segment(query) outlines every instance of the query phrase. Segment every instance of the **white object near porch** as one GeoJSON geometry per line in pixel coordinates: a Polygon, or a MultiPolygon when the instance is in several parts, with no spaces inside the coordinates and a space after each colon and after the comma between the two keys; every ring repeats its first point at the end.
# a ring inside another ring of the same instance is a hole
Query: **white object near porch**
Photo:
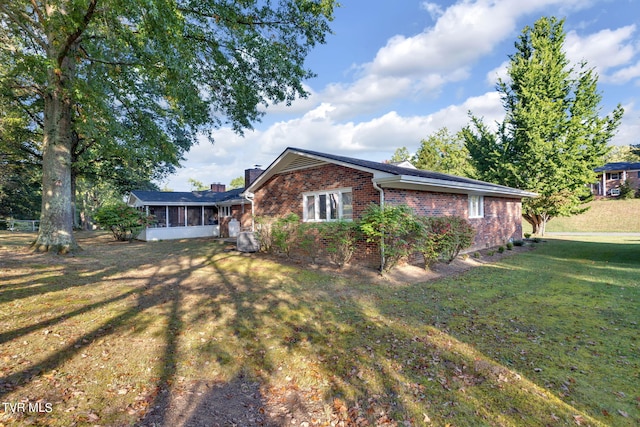
{"type": "Polygon", "coordinates": [[[220,233],[220,229],[219,225],[206,225],[204,226],[172,227],[167,227],[149,228],[143,229],[136,239],[146,241],[171,240],[187,238],[210,237],[219,237],[220,233]]]}

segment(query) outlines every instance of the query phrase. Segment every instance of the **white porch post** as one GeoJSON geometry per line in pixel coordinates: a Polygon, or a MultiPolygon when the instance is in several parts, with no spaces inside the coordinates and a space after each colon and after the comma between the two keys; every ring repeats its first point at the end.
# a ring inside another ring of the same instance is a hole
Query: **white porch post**
{"type": "Polygon", "coordinates": [[[625,180],[626,182],[627,176],[626,170],[623,170],[622,175],[622,181],[624,184],[625,180]]]}
{"type": "Polygon", "coordinates": [[[606,196],[606,173],[607,172],[603,171],[602,178],[602,183],[601,194],[602,196],[606,196]]]}

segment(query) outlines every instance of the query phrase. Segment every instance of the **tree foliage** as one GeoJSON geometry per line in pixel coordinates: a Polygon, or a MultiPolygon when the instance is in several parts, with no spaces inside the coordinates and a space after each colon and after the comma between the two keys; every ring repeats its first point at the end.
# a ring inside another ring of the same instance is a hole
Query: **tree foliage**
{"type": "Polygon", "coordinates": [[[441,129],[421,141],[421,145],[416,153],[412,158],[412,162],[417,168],[460,176],[473,177],[474,173],[469,157],[469,153],[466,148],[462,136],[458,133],[452,135],[446,127],[441,129]]]}
{"type": "Polygon", "coordinates": [[[42,161],[42,206],[40,231],[35,246],[39,250],[68,251],[77,247],[72,233],[73,217],[73,189],[75,176],[95,177],[96,182],[114,173],[123,186],[149,176],[138,172],[151,172],[162,176],[177,166],[184,154],[201,136],[210,136],[211,130],[224,124],[241,133],[263,114],[262,106],[277,102],[289,103],[297,97],[306,95],[301,82],[313,74],[304,67],[304,59],[313,46],[324,41],[335,5],[334,0],[281,0],[277,2],[201,0],[166,2],[159,0],[72,0],[45,2],[34,0],[0,2],[0,101],[13,118],[24,121],[19,128],[30,136],[19,141],[25,148],[32,148],[42,161]]]}
{"type": "Polygon", "coordinates": [[[231,191],[231,189],[243,188],[245,185],[245,179],[242,175],[232,179],[228,187],[231,191]]]}
{"type": "Polygon", "coordinates": [[[410,161],[412,156],[406,147],[401,147],[396,149],[389,162],[394,163],[400,163],[406,161],[410,161]]]}
{"type": "Polygon", "coordinates": [[[564,33],[562,20],[543,17],[531,27],[526,27],[515,45],[516,53],[510,56],[507,80],[499,80],[497,88],[501,95],[506,114],[503,123],[498,123],[497,132],[491,131],[480,118],[471,115],[471,124],[461,131],[479,179],[528,190],[540,194],[538,198],[523,201],[523,216],[533,227],[535,233],[543,234],[545,223],[554,217],[576,214],[583,211],[582,203],[591,197],[587,185],[595,181],[594,168],[601,165],[603,157],[608,151],[608,143],[614,135],[624,112],[619,105],[609,116],[599,117],[601,96],[597,90],[597,74],[583,62],[572,68],[563,52],[564,33]]]}
{"type": "Polygon", "coordinates": [[[624,146],[613,146],[609,152],[603,160],[603,163],[626,162],[640,162],[640,145],[628,145],[624,146]]]}

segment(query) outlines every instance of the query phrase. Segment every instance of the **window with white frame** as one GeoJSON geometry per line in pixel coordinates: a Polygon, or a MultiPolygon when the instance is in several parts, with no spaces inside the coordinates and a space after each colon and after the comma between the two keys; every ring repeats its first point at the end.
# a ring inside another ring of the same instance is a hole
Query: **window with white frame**
{"type": "Polygon", "coordinates": [[[221,217],[227,217],[231,216],[231,206],[219,206],[218,208],[220,218],[221,217]]]}
{"type": "Polygon", "coordinates": [[[469,205],[469,218],[484,218],[484,197],[480,195],[469,195],[468,199],[469,205]]]}
{"type": "Polygon", "coordinates": [[[353,207],[352,192],[351,188],[342,188],[344,189],[329,190],[325,191],[309,192],[303,194],[303,221],[308,222],[319,222],[343,220],[353,220],[353,207]]]}

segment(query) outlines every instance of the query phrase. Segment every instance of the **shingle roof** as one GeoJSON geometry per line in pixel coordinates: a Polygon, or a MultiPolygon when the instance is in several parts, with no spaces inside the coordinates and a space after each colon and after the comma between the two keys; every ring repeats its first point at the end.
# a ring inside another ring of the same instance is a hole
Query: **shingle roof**
{"type": "Polygon", "coordinates": [[[640,163],[634,162],[611,162],[613,163],[608,163],[603,166],[594,169],[595,172],[602,172],[630,170],[640,170],[640,163]]]}
{"type": "Polygon", "coordinates": [[[295,148],[288,148],[294,151],[322,157],[344,163],[401,176],[411,176],[437,180],[484,186],[490,186],[493,188],[502,188],[512,190],[512,188],[464,177],[425,170],[402,167],[387,163],[383,163],[358,159],[342,156],[295,148]]]}
{"type": "Polygon", "coordinates": [[[244,188],[239,188],[220,193],[209,191],[211,190],[188,192],[171,192],[149,191],[132,191],[132,195],[145,204],[159,203],[157,204],[172,203],[170,204],[180,203],[195,204],[193,203],[206,204],[215,204],[241,198],[240,194],[244,191],[244,188]]]}

